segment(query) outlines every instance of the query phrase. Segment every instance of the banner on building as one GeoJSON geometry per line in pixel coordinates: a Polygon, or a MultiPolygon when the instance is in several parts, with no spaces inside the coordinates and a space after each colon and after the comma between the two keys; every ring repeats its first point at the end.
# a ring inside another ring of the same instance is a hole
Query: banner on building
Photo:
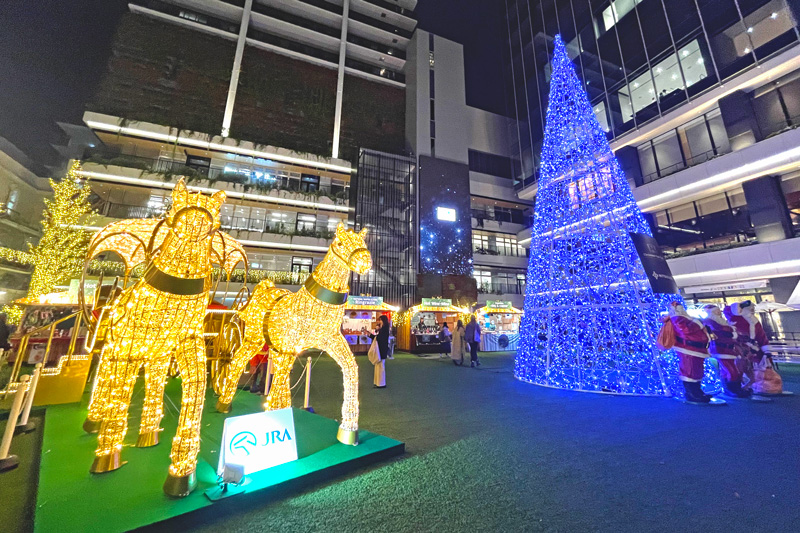
{"type": "Polygon", "coordinates": [[[632,240],[645,271],[652,289],[654,293],[669,294],[678,294],[679,290],[666,260],[660,247],[654,238],[646,234],[630,232],[630,236],[632,240]]]}

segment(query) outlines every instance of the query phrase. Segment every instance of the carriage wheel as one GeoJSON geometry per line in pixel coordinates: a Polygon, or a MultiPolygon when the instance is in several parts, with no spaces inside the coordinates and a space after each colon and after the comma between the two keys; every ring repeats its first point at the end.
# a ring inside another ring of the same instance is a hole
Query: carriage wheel
{"type": "Polygon", "coordinates": [[[224,324],[218,344],[218,351],[211,357],[211,380],[214,391],[218,396],[221,392],[220,382],[226,376],[232,356],[238,350],[242,343],[242,325],[236,315],[224,324]]]}

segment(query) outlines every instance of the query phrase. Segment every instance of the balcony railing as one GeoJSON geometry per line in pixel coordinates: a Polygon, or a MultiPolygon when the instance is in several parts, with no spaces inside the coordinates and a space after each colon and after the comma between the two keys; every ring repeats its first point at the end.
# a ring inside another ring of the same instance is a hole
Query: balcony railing
{"type": "MultiPolygon", "coordinates": [[[[261,234],[275,234],[293,236],[320,238],[329,240],[333,238],[334,232],[326,222],[297,221],[293,219],[286,222],[276,221],[268,218],[248,217],[221,215],[221,228],[226,231],[233,231],[255,233],[249,239],[262,240],[261,234]]],[[[97,209],[101,214],[108,217],[125,219],[132,218],[142,218],[163,217],[166,212],[166,207],[161,206],[157,207],[140,206],[106,202],[97,209]]]]}
{"type": "Polygon", "coordinates": [[[509,283],[497,283],[493,282],[491,283],[482,283],[478,284],[478,292],[482,294],[524,294],[524,285],[509,283]]]}
{"type": "Polygon", "coordinates": [[[706,162],[729,152],[718,149],[714,149],[701,153],[669,166],[661,168],[655,172],[643,176],[642,180],[643,184],[647,184],[680,171],[706,162]]]}
{"type": "Polygon", "coordinates": [[[511,213],[497,210],[479,209],[471,208],[471,217],[477,219],[479,227],[482,227],[484,221],[495,221],[501,224],[504,223],[511,223],[515,224],[526,225],[530,222],[532,223],[532,217],[526,215],[520,210],[511,213]]]}
{"type": "MultiPolygon", "coordinates": [[[[137,169],[145,173],[158,174],[169,182],[183,175],[189,183],[208,180],[211,184],[218,182],[241,185],[245,191],[268,193],[273,190],[291,192],[317,198],[321,196],[327,197],[341,205],[345,205],[349,198],[349,187],[333,186],[324,186],[282,176],[275,176],[269,179],[259,179],[234,171],[228,171],[223,167],[211,167],[191,166],[181,161],[165,159],[156,159],[130,155],[115,155],[95,154],[84,159],[83,163],[92,163],[104,166],[118,166],[137,169]]],[[[268,172],[264,170],[259,172],[264,174],[268,172]]]]}

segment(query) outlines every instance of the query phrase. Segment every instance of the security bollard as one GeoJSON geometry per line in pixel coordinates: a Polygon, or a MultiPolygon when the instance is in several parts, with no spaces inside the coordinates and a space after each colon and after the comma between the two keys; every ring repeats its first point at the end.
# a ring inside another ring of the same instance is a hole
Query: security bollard
{"type": "Polygon", "coordinates": [[[32,421],[29,421],[29,417],[37,387],[42,367],[42,363],[37,363],[35,367],[26,398],[20,419],[15,429],[15,433],[27,433],[36,429],[36,423],[32,421]]]}
{"type": "Polygon", "coordinates": [[[0,473],[18,467],[19,461],[18,456],[9,454],[11,443],[14,435],[16,423],[21,410],[27,387],[30,376],[25,375],[20,378],[20,382],[15,394],[12,406],[0,447],[0,473]]]}
{"type": "Polygon", "coordinates": [[[314,413],[314,409],[309,405],[311,377],[312,359],[309,355],[307,359],[306,370],[305,392],[304,405],[304,410],[314,413]]]}

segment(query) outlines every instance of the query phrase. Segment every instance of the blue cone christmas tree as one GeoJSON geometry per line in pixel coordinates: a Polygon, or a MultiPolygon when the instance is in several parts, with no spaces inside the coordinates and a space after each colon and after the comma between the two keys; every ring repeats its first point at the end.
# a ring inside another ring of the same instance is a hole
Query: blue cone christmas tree
{"type": "Polygon", "coordinates": [[[677,358],[671,351],[663,352],[657,348],[656,339],[661,323],[659,316],[673,299],[683,301],[679,295],[654,294],[629,233],[652,234],[634,199],[623,172],[596,118],[560,37],[556,35],[550,91],[531,244],[520,346],[516,357],[515,376],[522,381],[565,389],[651,395],[682,395],[677,369],[677,358]]]}

